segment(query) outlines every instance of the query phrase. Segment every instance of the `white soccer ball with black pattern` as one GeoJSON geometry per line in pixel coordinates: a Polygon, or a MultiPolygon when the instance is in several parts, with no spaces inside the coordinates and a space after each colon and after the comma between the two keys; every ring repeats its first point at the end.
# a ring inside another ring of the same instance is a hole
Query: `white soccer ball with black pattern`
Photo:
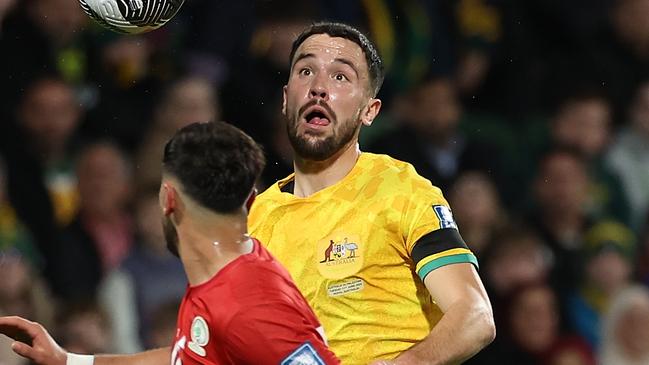
{"type": "Polygon", "coordinates": [[[92,18],[104,26],[114,31],[129,34],[135,34],[151,31],[160,27],[173,18],[183,4],[185,0],[79,0],[82,9],[92,18]]]}

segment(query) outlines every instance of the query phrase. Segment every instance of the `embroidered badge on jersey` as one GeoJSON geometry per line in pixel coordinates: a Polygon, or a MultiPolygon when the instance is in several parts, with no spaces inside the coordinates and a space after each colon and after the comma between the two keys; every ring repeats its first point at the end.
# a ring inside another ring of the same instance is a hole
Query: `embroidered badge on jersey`
{"type": "Polygon", "coordinates": [[[208,344],[209,340],[209,331],[208,326],[205,320],[200,316],[198,316],[193,319],[190,331],[191,331],[190,337],[191,339],[187,346],[191,351],[202,357],[206,357],[206,351],[204,347],[208,344]]]}
{"type": "Polygon", "coordinates": [[[448,206],[440,205],[434,205],[433,208],[437,217],[440,222],[440,228],[452,228],[457,229],[457,225],[454,221],[450,208],[448,206]]]}
{"type": "Polygon", "coordinates": [[[281,362],[281,365],[324,365],[324,362],[309,342],[306,342],[281,362]]]}
{"type": "Polygon", "coordinates": [[[315,256],[318,270],[322,276],[331,279],[341,279],[352,275],[356,273],[361,269],[364,259],[364,250],[358,236],[354,235],[340,234],[335,234],[318,242],[316,246],[316,254],[315,256]]]}

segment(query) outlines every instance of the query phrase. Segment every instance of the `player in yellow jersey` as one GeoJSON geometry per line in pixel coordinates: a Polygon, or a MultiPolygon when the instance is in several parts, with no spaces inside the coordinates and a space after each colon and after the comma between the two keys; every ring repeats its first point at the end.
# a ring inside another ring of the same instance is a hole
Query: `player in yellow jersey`
{"type": "Polygon", "coordinates": [[[295,153],[295,173],[275,184],[257,198],[250,215],[251,232],[285,265],[323,324],[333,350],[345,364],[353,365],[373,362],[387,364],[451,364],[466,360],[493,340],[495,333],[491,306],[476,270],[477,261],[460,236],[447,203],[439,189],[417,174],[412,165],[384,156],[359,151],[358,138],[361,125],[369,126],[380,111],[381,102],[376,96],[384,78],[381,60],[373,44],[359,31],[347,25],[321,22],[306,29],[295,41],[291,55],[291,72],[284,90],[283,112],[287,119],[288,134],[295,153]]]}

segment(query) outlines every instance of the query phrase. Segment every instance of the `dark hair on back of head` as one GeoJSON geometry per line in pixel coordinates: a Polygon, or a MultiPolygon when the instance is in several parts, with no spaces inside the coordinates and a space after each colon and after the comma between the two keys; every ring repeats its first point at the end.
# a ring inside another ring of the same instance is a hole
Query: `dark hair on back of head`
{"type": "Polygon", "coordinates": [[[338,37],[350,40],[357,44],[363,51],[367,63],[371,90],[376,97],[382,85],[384,78],[384,68],[382,60],[374,44],[361,32],[357,29],[347,24],[332,22],[319,22],[313,24],[304,30],[295,40],[292,45],[292,49],[290,55],[290,67],[292,68],[295,55],[298,48],[306,39],[314,35],[321,34],[326,34],[332,37],[338,37]]]}
{"type": "Polygon", "coordinates": [[[163,164],[163,172],[171,175],[178,179],[182,186],[182,191],[202,206],[218,213],[231,213],[242,207],[253,188],[265,165],[265,159],[262,150],[254,140],[236,127],[224,122],[206,122],[202,123],[194,123],[180,129],[167,143],[164,149],[163,164]]]}

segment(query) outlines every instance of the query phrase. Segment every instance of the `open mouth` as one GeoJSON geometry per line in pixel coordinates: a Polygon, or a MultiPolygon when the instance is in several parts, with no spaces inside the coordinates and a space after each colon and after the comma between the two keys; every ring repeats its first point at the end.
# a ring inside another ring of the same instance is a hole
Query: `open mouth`
{"type": "Polygon", "coordinates": [[[305,119],[308,124],[323,126],[330,125],[330,119],[326,112],[319,108],[314,108],[305,114],[305,119]]]}

